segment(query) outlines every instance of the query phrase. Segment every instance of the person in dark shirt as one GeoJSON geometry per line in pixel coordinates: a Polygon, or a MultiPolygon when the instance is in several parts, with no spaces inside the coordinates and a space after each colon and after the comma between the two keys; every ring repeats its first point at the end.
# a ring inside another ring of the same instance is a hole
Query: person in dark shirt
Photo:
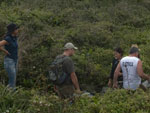
{"type": "Polygon", "coordinates": [[[18,54],[18,49],[17,36],[19,31],[19,27],[15,24],[11,23],[13,24],[9,24],[7,27],[8,32],[7,33],[4,39],[5,40],[0,41],[0,50],[4,52],[6,54],[4,60],[4,65],[6,72],[7,70],[9,81],[8,86],[12,88],[15,88],[16,84],[16,72],[17,68],[18,54]],[[4,49],[3,47],[4,45],[4,49]]]}
{"type": "MultiPolygon", "coordinates": [[[[109,79],[108,86],[111,87],[113,86],[113,83],[114,73],[117,67],[117,66],[122,58],[123,54],[123,50],[120,48],[116,48],[114,51],[114,56],[116,58],[114,58],[112,63],[112,67],[109,79]]],[[[118,81],[122,81],[123,80],[121,71],[120,74],[118,75],[120,75],[118,79],[118,81]]]]}
{"type": "Polygon", "coordinates": [[[74,55],[75,51],[78,48],[76,47],[71,43],[67,43],[64,48],[64,53],[61,55],[57,56],[57,58],[64,58],[65,56],[65,60],[63,62],[63,70],[66,74],[67,72],[68,77],[67,75],[66,79],[63,84],[59,85],[59,86],[57,85],[55,89],[55,90],[61,98],[72,98],[74,93],[75,92],[80,94],[81,93],[77,77],[75,72],[74,65],[73,60],[72,62],[71,56],[74,55]]]}

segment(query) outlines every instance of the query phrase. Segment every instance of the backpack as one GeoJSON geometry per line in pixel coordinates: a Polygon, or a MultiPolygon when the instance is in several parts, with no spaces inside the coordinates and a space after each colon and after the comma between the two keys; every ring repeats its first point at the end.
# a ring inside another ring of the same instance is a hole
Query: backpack
{"type": "Polygon", "coordinates": [[[50,66],[49,75],[48,79],[54,83],[56,85],[60,85],[64,83],[68,75],[66,75],[68,74],[63,71],[63,63],[67,57],[65,56],[61,57],[60,58],[58,57],[54,60],[50,66]]]}

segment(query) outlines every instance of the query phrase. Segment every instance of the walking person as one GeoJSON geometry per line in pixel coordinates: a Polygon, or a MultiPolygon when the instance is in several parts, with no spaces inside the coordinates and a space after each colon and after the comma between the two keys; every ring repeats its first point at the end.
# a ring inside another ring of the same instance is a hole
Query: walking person
{"type": "MultiPolygon", "coordinates": [[[[109,79],[108,85],[111,89],[113,87],[113,83],[114,73],[117,67],[117,66],[122,58],[123,56],[123,50],[119,47],[115,49],[114,52],[114,58],[112,63],[112,67],[109,79]]],[[[119,84],[120,82],[120,87],[122,87],[123,77],[122,76],[122,72],[120,71],[118,79],[119,84]]]]}
{"type": "Polygon", "coordinates": [[[139,49],[136,47],[131,47],[131,48],[129,52],[129,56],[127,56],[123,58],[122,59],[118,65],[117,68],[115,72],[115,74],[113,82],[113,84],[114,82],[113,87],[116,88],[118,87],[117,83],[117,79],[121,69],[123,73],[123,88],[126,89],[135,90],[141,86],[141,78],[145,79],[146,80],[150,81],[150,76],[146,75],[143,71],[142,61],[138,58],[139,56],[139,49]]]}
{"type": "MultiPolygon", "coordinates": [[[[79,48],[75,47],[72,43],[67,43],[66,45],[65,43],[64,50],[63,54],[57,56],[55,60],[54,59],[54,64],[57,63],[55,64],[60,65],[57,67],[62,67],[62,69],[54,69],[56,70],[51,73],[53,74],[52,75],[57,75],[56,72],[59,73],[59,72],[56,71],[60,70],[61,71],[60,73],[62,73],[60,78],[58,79],[60,80],[55,80],[60,82],[56,84],[55,89],[55,90],[62,99],[68,98],[72,98],[74,93],[78,93],[79,94],[81,93],[80,88],[78,81],[77,74],[76,76],[74,64],[72,58],[71,60],[71,55],[72,57],[75,53],[75,50],[79,48]],[[58,64],[58,62],[62,62],[60,63],[58,64]],[[56,73],[54,74],[53,73],[53,72],[56,73]]],[[[55,77],[53,78],[57,78],[59,77],[55,77]]]]}
{"type": "Polygon", "coordinates": [[[13,24],[9,24],[7,27],[7,32],[5,38],[1,41],[0,42],[0,50],[4,52],[5,54],[4,63],[4,67],[8,75],[8,80],[9,78],[8,85],[9,87],[14,89],[16,86],[16,77],[17,69],[18,53],[18,47],[17,38],[18,38],[17,36],[19,31],[19,27],[15,24],[11,23],[13,24]]]}

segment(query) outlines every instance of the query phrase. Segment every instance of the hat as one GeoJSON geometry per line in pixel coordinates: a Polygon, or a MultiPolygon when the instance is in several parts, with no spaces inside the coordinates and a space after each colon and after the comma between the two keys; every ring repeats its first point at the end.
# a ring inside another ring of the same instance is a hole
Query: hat
{"type": "Polygon", "coordinates": [[[139,54],[139,49],[136,47],[131,47],[130,52],[129,50],[129,54],[137,53],[138,52],[139,54]]]}
{"type": "Polygon", "coordinates": [[[65,50],[69,49],[73,49],[77,50],[79,48],[75,47],[72,43],[66,43],[64,47],[65,50]]]}
{"type": "Polygon", "coordinates": [[[8,33],[13,33],[16,29],[20,29],[18,28],[20,27],[15,24],[12,23],[7,26],[8,33]]]}

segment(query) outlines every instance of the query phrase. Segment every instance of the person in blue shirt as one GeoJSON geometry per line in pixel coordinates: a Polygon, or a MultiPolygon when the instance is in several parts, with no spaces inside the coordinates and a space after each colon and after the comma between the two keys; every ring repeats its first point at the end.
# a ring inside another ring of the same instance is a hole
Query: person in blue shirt
{"type": "Polygon", "coordinates": [[[0,50],[4,52],[6,54],[4,60],[4,67],[5,69],[8,74],[9,81],[8,86],[11,88],[15,88],[16,86],[16,77],[17,69],[18,53],[18,47],[17,36],[19,32],[19,27],[15,24],[11,23],[13,24],[9,24],[7,27],[8,32],[7,33],[4,39],[5,40],[0,41],[0,50]]]}

